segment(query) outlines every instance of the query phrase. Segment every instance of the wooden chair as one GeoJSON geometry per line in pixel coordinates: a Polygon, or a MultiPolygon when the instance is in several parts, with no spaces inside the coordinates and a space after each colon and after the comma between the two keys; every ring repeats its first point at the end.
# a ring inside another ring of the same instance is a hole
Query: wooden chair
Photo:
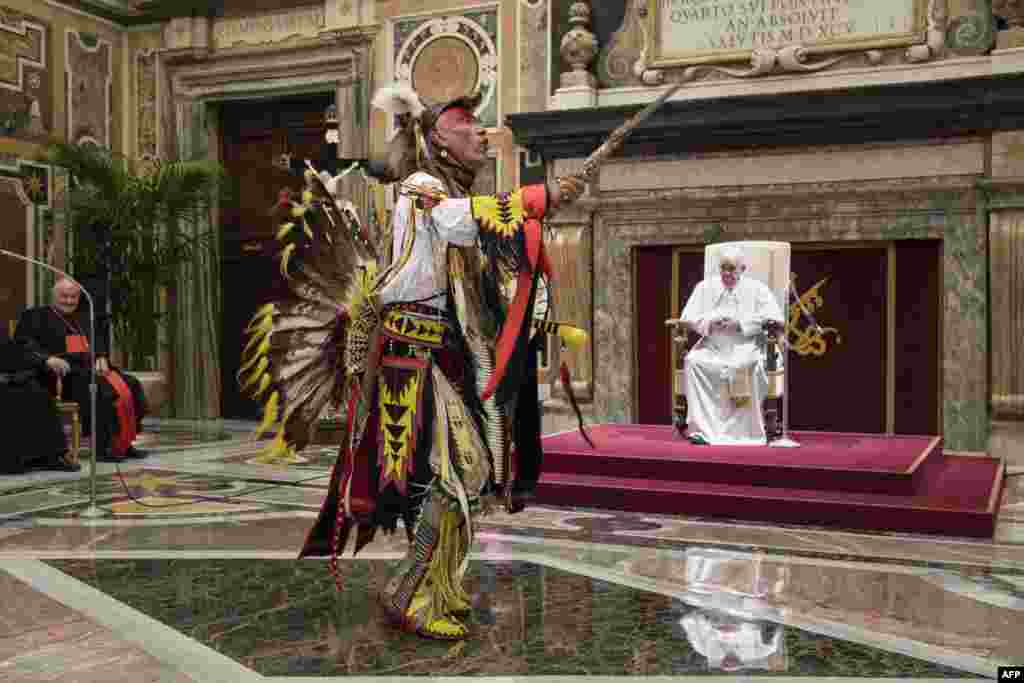
{"type": "Polygon", "coordinates": [[[82,429],[79,406],[77,402],[65,401],[61,399],[62,391],[62,379],[58,376],[56,386],[54,398],[64,431],[68,438],[68,451],[67,460],[73,465],[79,463],[80,458],[82,435],[82,429]]]}

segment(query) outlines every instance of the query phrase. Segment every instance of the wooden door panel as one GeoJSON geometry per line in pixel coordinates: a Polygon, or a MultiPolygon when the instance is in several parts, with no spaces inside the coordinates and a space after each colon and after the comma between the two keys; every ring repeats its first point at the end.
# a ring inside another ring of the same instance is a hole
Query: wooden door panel
{"type": "MultiPolygon", "coordinates": [[[[0,322],[7,330],[8,320],[16,320],[27,303],[26,272],[29,265],[6,256],[0,256],[0,322]]],[[[26,223],[27,217],[25,208],[14,194],[0,194],[0,216],[4,216],[0,230],[0,247],[17,254],[27,255],[26,223]]]]}

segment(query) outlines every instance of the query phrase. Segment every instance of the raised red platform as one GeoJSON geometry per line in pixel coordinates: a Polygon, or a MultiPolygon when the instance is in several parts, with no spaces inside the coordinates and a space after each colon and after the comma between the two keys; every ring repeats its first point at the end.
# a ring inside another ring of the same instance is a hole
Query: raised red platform
{"type": "Polygon", "coordinates": [[[897,436],[881,438],[877,435],[813,432],[796,435],[802,447],[794,449],[748,446],[697,446],[680,437],[669,425],[598,425],[588,429],[601,457],[595,458],[595,453],[576,431],[551,436],[544,439],[545,470],[577,474],[604,475],[611,473],[637,478],[658,480],[665,477],[666,468],[671,468],[671,480],[763,486],[776,486],[900,494],[912,494],[923,464],[930,457],[942,457],[941,437],[897,436]]]}
{"type": "Polygon", "coordinates": [[[714,516],[763,521],[839,526],[845,528],[913,532],[991,538],[1004,476],[1002,464],[993,458],[943,454],[939,437],[927,437],[805,432],[792,435],[803,445],[799,448],[693,446],[667,425],[602,424],[587,427],[597,449],[593,451],[576,431],[544,437],[544,474],[538,488],[539,503],[608,508],[641,512],[714,516]]]}

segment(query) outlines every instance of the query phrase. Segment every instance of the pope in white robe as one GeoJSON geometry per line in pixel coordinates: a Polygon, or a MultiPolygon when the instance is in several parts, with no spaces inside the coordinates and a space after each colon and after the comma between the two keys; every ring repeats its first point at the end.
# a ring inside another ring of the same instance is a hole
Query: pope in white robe
{"type": "Polygon", "coordinates": [[[681,624],[692,647],[700,654],[707,658],[709,668],[727,671],[736,671],[746,669],[764,669],[771,670],[781,668],[771,660],[783,652],[784,635],[782,627],[771,628],[768,622],[742,619],[712,610],[697,610],[682,617],[681,624]]]}
{"type": "Polygon", "coordinates": [[[767,442],[761,406],[768,387],[762,352],[755,343],[765,321],[783,322],[782,312],[774,294],[765,284],[751,277],[744,276],[745,262],[742,252],[735,248],[725,248],[720,255],[720,277],[702,280],[694,289],[678,322],[697,332],[702,338],[686,356],[684,370],[684,388],[687,401],[687,431],[691,442],[718,445],[762,445],[767,442]]]}

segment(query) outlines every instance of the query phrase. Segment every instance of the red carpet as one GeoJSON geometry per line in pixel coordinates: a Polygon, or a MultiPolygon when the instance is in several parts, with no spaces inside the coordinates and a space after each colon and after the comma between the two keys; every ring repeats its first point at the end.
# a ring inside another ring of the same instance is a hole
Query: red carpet
{"type": "Polygon", "coordinates": [[[671,426],[606,424],[587,427],[598,449],[593,451],[576,431],[544,437],[544,473],[538,491],[538,501],[552,505],[601,507],[641,512],[717,516],[761,521],[838,526],[846,528],[992,537],[1004,470],[999,461],[986,457],[944,455],[939,438],[806,432],[793,435],[802,448],[694,446],[676,436],[671,426]]]}

